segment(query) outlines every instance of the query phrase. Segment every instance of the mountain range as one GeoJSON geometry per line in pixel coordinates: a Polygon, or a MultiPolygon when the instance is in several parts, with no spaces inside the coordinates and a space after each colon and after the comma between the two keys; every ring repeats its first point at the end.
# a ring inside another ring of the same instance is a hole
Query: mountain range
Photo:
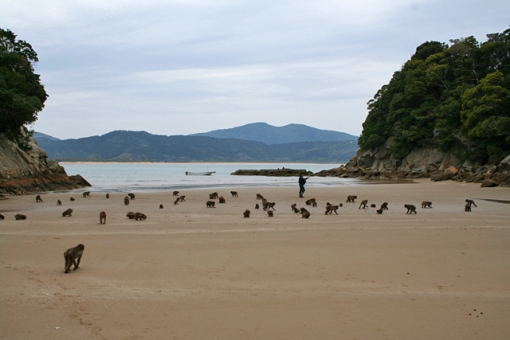
{"type": "Polygon", "coordinates": [[[321,136],[320,130],[302,125],[293,124],[280,128],[276,128],[264,123],[257,123],[231,129],[212,131],[208,133],[220,137],[213,137],[200,135],[180,136],[171,136],[155,135],[141,131],[114,131],[101,136],[62,140],[42,133],[35,133],[34,136],[40,145],[47,153],[50,158],[59,161],[124,161],[139,162],[143,161],[158,162],[199,162],[203,161],[220,162],[290,162],[345,163],[355,154],[357,149],[357,137],[333,131],[327,131],[321,136]],[[228,138],[233,134],[239,134],[243,129],[251,132],[243,138],[228,138]],[[245,138],[254,138],[274,142],[270,144],[255,140],[249,140],[245,138]],[[301,138],[295,135],[297,130],[302,131],[301,138]],[[255,132],[258,126],[262,132],[257,136],[255,132]],[[343,136],[343,140],[329,140],[343,136]],[[301,140],[314,138],[317,140],[301,140]]]}

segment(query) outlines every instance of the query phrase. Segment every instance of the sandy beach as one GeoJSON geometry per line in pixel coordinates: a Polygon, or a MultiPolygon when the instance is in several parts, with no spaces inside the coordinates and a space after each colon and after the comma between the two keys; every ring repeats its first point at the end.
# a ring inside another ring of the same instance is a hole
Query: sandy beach
{"type": "Polygon", "coordinates": [[[510,332],[510,205],[490,200],[510,200],[510,188],[482,188],[477,184],[423,181],[410,184],[389,184],[315,188],[307,188],[304,198],[298,198],[298,188],[237,188],[239,198],[231,198],[230,189],[181,191],[187,201],[175,205],[171,191],[141,192],[125,207],[122,193],[92,193],[90,198],[82,198],[82,191],[42,194],[43,203],[36,203],[35,195],[15,197],[0,201],[0,211],[6,218],[0,222],[0,339],[256,339],[509,339],[510,332]],[[80,269],[64,275],[63,251],[80,243],[86,245],[80,269]],[[255,210],[257,192],[276,204],[273,218],[261,209],[255,210]],[[375,208],[357,209],[362,199],[380,206],[385,200],[390,208],[378,216],[375,208]],[[212,190],[226,198],[227,203],[205,208],[212,190]],[[310,219],[303,219],[289,208],[294,203],[311,211],[310,219]],[[126,218],[127,211],[146,213],[147,221],[137,221],[126,218]],[[326,202],[343,205],[336,214],[324,215],[326,202]],[[478,206],[464,213],[465,198],[472,198],[478,206]],[[404,203],[417,205],[417,215],[407,215],[404,203]],[[107,224],[100,225],[98,215],[103,209],[107,214],[107,224]],[[305,206],[305,199],[317,198],[318,207],[305,206]],[[422,200],[433,201],[432,209],[421,209],[422,200]],[[355,205],[345,202],[347,195],[358,195],[355,205]],[[74,210],[72,217],[61,217],[67,207],[74,210]],[[27,221],[15,221],[16,213],[26,214],[27,221]],[[251,218],[242,218],[245,209],[251,210],[251,218]]]}

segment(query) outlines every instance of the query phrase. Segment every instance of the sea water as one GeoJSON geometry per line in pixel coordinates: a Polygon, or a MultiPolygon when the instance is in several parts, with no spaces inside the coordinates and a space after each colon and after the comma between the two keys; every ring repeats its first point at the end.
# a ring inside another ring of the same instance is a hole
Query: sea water
{"type": "MultiPolygon", "coordinates": [[[[79,174],[92,184],[90,191],[109,192],[169,190],[233,187],[298,186],[298,177],[237,176],[230,174],[239,169],[248,169],[253,170],[286,168],[293,169],[302,169],[316,173],[322,170],[336,168],[339,164],[279,163],[112,163],[62,162],[61,164],[65,169],[68,175],[74,175],[79,174]],[[211,176],[200,176],[186,175],[186,172],[198,172],[215,171],[211,176]]],[[[349,185],[356,184],[360,180],[352,179],[343,179],[335,177],[310,177],[307,182],[307,186],[314,187],[349,185]]]]}

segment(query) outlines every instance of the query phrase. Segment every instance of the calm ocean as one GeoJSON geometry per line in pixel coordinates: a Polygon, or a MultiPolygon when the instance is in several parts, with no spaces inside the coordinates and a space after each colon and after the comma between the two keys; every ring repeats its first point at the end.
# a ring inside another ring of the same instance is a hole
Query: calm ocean
{"type": "MultiPolygon", "coordinates": [[[[69,176],[79,174],[92,184],[91,191],[110,192],[198,189],[203,188],[283,186],[297,186],[297,177],[234,176],[230,174],[239,169],[273,169],[285,167],[292,169],[305,169],[315,173],[321,170],[335,168],[340,164],[257,163],[82,163],[60,162],[69,176]],[[186,171],[193,172],[216,171],[212,176],[187,176],[186,171]]],[[[359,180],[322,177],[311,177],[307,182],[307,186],[311,187],[349,185],[358,184],[359,180]]]]}

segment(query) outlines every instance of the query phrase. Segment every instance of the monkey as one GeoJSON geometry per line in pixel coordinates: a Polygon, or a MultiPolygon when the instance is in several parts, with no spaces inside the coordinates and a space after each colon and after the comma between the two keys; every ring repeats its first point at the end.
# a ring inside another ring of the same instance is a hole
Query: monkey
{"type": "Polygon", "coordinates": [[[135,213],[131,212],[129,212],[126,214],[126,218],[127,217],[130,219],[134,219],[135,217],[135,213]]]}
{"type": "Polygon", "coordinates": [[[130,200],[128,196],[125,196],[124,200],[124,204],[127,205],[129,205],[129,200],[130,200]]]}
{"type": "Polygon", "coordinates": [[[257,193],[256,195],[256,199],[259,200],[265,199],[264,198],[261,194],[257,193]]]}
{"type": "Polygon", "coordinates": [[[159,208],[162,209],[164,208],[163,204],[160,204],[159,208]]]}
{"type": "Polygon", "coordinates": [[[268,209],[273,208],[271,209],[275,210],[274,205],[275,207],[275,202],[266,202],[263,206],[263,210],[267,211],[268,209]]]}
{"type": "Polygon", "coordinates": [[[327,201],[325,215],[329,214],[333,214],[331,213],[334,212],[338,215],[337,211],[338,207],[337,205],[332,205],[328,202],[327,201]]]}
{"type": "Polygon", "coordinates": [[[209,208],[215,208],[215,201],[207,201],[206,203],[206,207],[209,208]]]}
{"type": "Polygon", "coordinates": [[[173,196],[179,196],[179,191],[173,191],[173,196]]]}
{"type": "Polygon", "coordinates": [[[317,207],[316,199],[314,198],[312,198],[310,199],[305,202],[307,206],[308,205],[312,205],[313,207],[317,207]]]}
{"type": "Polygon", "coordinates": [[[382,202],[380,209],[383,210],[388,210],[388,202],[384,202],[383,204],[382,202]]]}
{"type": "Polygon", "coordinates": [[[296,213],[300,213],[300,210],[296,208],[295,207],[293,211],[296,213]]]}
{"type": "Polygon", "coordinates": [[[178,196],[177,198],[174,202],[174,205],[178,205],[178,204],[180,200],[180,199],[178,196]]]}
{"type": "Polygon", "coordinates": [[[76,200],[72,197],[70,197],[70,201],[74,201],[76,200]]]}
{"type": "Polygon", "coordinates": [[[465,212],[471,212],[471,205],[468,203],[466,203],[465,206],[465,212]]]}
{"type": "Polygon", "coordinates": [[[65,261],[65,273],[69,273],[71,270],[71,266],[74,265],[74,270],[75,270],[79,269],[79,265],[84,251],[84,245],[79,243],[76,247],[70,248],[65,251],[63,255],[64,255],[65,261]]]}
{"type": "Polygon", "coordinates": [[[274,216],[273,211],[268,211],[270,210],[267,211],[268,217],[273,217],[274,216]]]}
{"type": "Polygon", "coordinates": [[[184,202],[185,201],[185,197],[187,196],[183,195],[179,197],[180,202],[184,202]]]}
{"type": "Polygon", "coordinates": [[[4,218],[4,215],[0,214],[0,220],[4,220],[5,216],[4,218]]]}
{"type": "Polygon", "coordinates": [[[432,208],[432,202],[428,201],[423,201],[421,204],[422,208],[432,208]]]}
{"type": "Polygon", "coordinates": [[[268,202],[267,199],[263,198],[262,199],[262,204],[263,206],[268,202]]]}
{"type": "Polygon", "coordinates": [[[376,204],[371,204],[370,207],[372,208],[376,208],[376,204]]]}
{"type": "Polygon", "coordinates": [[[291,210],[295,210],[297,205],[297,203],[296,205],[295,203],[291,205],[291,210]]]}
{"type": "Polygon", "coordinates": [[[219,199],[219,203],[226,203],[226,201],[224,197],[222,196],[221,196],[217,199],[219,199]]]}
{"type": "Polygon", "coordinates": [[[376,209],[377,214],[382,214],[383,213],[383,209],[382,208],[377,210],[376,209]]]}
{"type": "Polygon", "coordinates": [[[259,209],[259,205],[258,202],[255,206],[255,209],[259,209]]]}
{"type": "Polygon", "coordinates": [[[369,206],[367,206],[368,202],[368,200],[363,200],[363,202],[362,200],[358,209],[362,209],[361,208],[365,209],[369,206]]]}
{"type": "Polygon", "coordinates": [[[40,195],[37,195],[36,198],[36,203],[38,203],[43,202],[43,201],[40,195]]]}
{"type": "Polygon", "coordinates": [[[232,191],[230,192],[233,198],[234,197],[239,197],[238,194],[238,192],[236,191],[232,191]]]}
{"type": "Polygon", "coordinates": [[[346,202],[349,203],[355,203],[355,201],[357,198],[357,196],[351,195],[350,194],[347,198],[346,202]]]}
{"type": "Polygon", "coordinates": [[[90,191],[86,191],[88,192],[83,192],[82,196],[84,197],[82,198],[90,197],[90,191]]]}
{"type": "Polygon", "coordinates": [[[59,198],[57,201],[57,206],[61,206],[62,204],[61,200],[59,198]]]}
{"type": "Polygon", "coordinates": [[[66,217],[67,216],[71,217],[73,212],[73,209],[70,208],[66,210],[62,213],[62,217],[66,217]]]}
{"type": "Polygon", "coordinates": [[[250,210],[246,209],[248,210],[245,210],[243,214],[244,218],[249,218],[250,216],[250,210]]]}
{"type": "Polygon", "coordinates": [[[134,200],[136,196],[135,195],[134,193],[129,193],[127,194],[131,200],[134,200]]]}
{"type": "Polygon", "coordinates": [[[408,209],[407,210],[406,214],[412,214],[414,211],[414,214],[417,214],[416,209],[416,207],[414,205],[406,204],[403,206],[408,209]]]}
{"type": "Polygon", "coordinates": [[[15,220],[25,220],[27,217],[25,215],[21,214],[16,214],[15,216],[15,220]]]}
{"type": "Polygon", "coordinates": [[[148,217],[144,214],[139,212],[136,212],[134,215],[134,219],[138,221],[139,220],[144,220],[148,217]]]}
{"type": "Polygon", "coordinates": [[[477,206],[474,201],[470,199],[469,199],[464,200],[468,203],[466,204],[469,204],[471,208],[471,205],[474,205],[476,208],[477,206]]]}
{"type": "Polygon", "coordinates": [[[107,217],[105,212],[103,211],[102,210],[99,214],[100,225],[101,224],[106,224],[106,217],[107,217]]]}
{"type": "Polygon", "coordinates": [[[308,219],[310,217],[310,213],[304,208],[299,209],[301,210],[302,219],[303,218],[308,219]]]}
{"type": "Polygon", "coordinates": [[[106,194],[106,199],[109,199],[110,197],[109,193],[106,194]]]}
{"type": "Polygon", "coordinates": [[[209,195],[210,200],[211,199],[217,199],[218,197],[218,193],[216,192],[212,193],[209,195]]]}

